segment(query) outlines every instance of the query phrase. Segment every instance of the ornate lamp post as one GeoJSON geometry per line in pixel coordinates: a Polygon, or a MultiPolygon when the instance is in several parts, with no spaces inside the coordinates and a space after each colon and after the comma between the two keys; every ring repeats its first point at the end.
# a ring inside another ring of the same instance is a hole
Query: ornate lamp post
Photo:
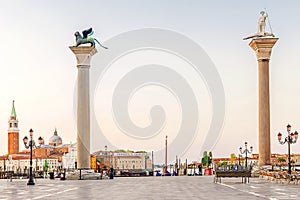
{"type": "Polygon", "coordinates": [[[113,152],[110,152],[110,175],[109,173],[110,179],[113,179],[114,178],[114,174],[113,161],[112,162],[113,156],[113,152]]]}
{"type": "Polygon", "coordinates": [[[241,146],[239,149],[241,154],[245,154],[245,166],[247,169],[247,160],[248,156],[247,155],[248,153],[251,154],[253,150],[253,148],[251,145],[250,150],[247,148],[248,146],[247,142],[245,142],[245,148],[243,151],[241,146]]]}
{"type": "Polygon", "coordinates": [[[107,160],[108,162],[107,153],[107,145],[105,145],[104,149],[105,147],[105,160],[104,165],[105,163],[105,168],[107,169],[108,164],[107,160]]]}
{"type": "MultiPolygon", "coordinates": [[[[33,139],[33,131],[31,128],[29,131],[30,139],[29,144],[28,142],[28,138],[26,135],[23,139],[24,144],[26,149],[30,148],[30,167],[29,176],[29,180],[27,184],[28,185],[35,185],[33,178],[32,169],[32,151],[33,147],[38,147],[35,144],[34,140],[33,139]],[[28,145],[26,144],[28,143],[28,145]]],[[[39,145],[42,145],[44,142],[43,138],[41,137],[38,138],[39,145]]]]}
{"type": "Polygon", "coordinates": [[[30,140],[28,145],[27,146],[28,141],[28,137],[26,135],[23,139],[24,144],[26,149],[30,148],[30,169],[29,180],[27,184],[28,185],[35,185],[33,178],[32,171],[32,149],[34,145],[35,147],[35,144],[33,138],[33,131],[31,128],[29,131],[30,136],[30,140]]]}
{"type": "Polygon", "coordinates": [[[6,173],[6,158],[4,158],[4,173],[6,173]]]}
{"type": "Polygon", "coordinates": [[[240,167],[240,160],[241,156],[242,155],[238,154],[238,164],[240,167]]]}
{"type": "Polygon", "coordinates": [[[110,152],[110,168],[113,168],[113,152],[110,152]]]}
{"type": "Polygon", "coordinates": [[[287,143],[288,145],[288,172],[290,176],[291,174],[291,161],[290,148],[290,144],[293,144],[297,142],[298,137],[298,133],[297,131],[293,132],[295,133],[291,132],[291,125],[289,124],[288,123],[287,128],[288,135],[283,141],[282,138],[282,134],[279,132],[277,136],[278,136],[278,139],[279,143],[283,145],[283,144],[287,143]]]}

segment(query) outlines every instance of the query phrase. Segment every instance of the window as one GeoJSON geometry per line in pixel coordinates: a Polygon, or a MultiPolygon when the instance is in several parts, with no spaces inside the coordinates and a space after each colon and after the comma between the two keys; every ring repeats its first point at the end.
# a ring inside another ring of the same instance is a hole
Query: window
{"type": "Polygon", "coordinates": [[[10,122],[9,127],[12,128],[12,123],[11,124],[10,122]]]}

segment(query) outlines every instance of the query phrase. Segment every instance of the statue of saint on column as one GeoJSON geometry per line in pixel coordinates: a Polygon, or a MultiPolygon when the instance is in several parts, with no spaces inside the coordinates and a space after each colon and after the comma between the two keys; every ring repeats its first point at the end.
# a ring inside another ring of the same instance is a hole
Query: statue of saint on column
{"type": "Polygon", "coordinates": [[[266,34],[265,30],[266,24],[266,20],[268,16],[268,14],[263,11],[260,12],[261,15],[258,22],[258,34],[264,36],[265,32],[266,34]]]}
{"type": "MultiPolygon", "coordinates": [[[[252,39],[250,38],[265,37],[275,37],[273,33],[270,33],[266,32],[266,21],[268,17],[268,15],[265,11],[261,11],[260,13],[261,15],[258,21],[258,32],[255,34],[251,36],[249,36],[245,38],[243,38],[243,40],[252,39]]],[[[269,23],[270,29],[271,27],[269,23]]]]}

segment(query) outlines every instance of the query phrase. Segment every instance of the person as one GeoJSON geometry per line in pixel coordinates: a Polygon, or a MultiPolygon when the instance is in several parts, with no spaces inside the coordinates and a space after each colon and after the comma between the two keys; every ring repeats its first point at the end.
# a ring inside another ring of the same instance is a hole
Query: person
{"type": "Polygon", "coordinates": [[[258,34],[260,35],[264,35],[265,33],[266,20],[268,16],[268,14],[263,11],[260,12],[261,15],[258,22],[258,34]]]}
{"type": "Polygon", "coordinates": [[[111,167],[109,171],[109,178],[112,179],[114,178],[114,169],[111,167]]]}

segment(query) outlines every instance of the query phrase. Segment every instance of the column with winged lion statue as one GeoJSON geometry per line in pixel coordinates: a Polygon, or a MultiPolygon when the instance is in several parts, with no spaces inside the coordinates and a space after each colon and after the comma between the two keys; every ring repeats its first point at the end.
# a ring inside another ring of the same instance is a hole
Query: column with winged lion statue
{"type": "Polygon", "coordinates": [[[78,89],[77,98],[77,159],[77,169],[83,170],[87,170],[91,168],[90,163],[90,106],[89,79],[89,75],[90,63],[92,56],[97,53],[96,42],[101,48],[107,49],[107,47],[103,46],[97,39],[92,37],[93,33],[94,33],[92,28],[83,31],[81,36],[80,32],[75,32],[75,38],[76,44],[70,48],[75,55],[77,60],[78,76],[78,82],[77,91],[78,89]],[[90,44],[90,46],[84,45],[86,44],[90,44]]]}

